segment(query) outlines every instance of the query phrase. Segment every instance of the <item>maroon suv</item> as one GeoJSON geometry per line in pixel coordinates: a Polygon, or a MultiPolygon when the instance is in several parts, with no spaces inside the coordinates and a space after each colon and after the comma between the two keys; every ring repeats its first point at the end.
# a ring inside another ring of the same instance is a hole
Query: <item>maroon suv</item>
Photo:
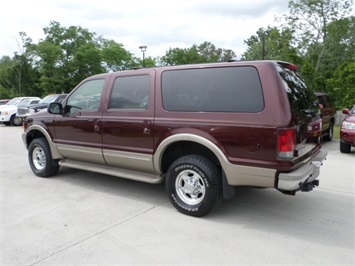
{"type": "Polygon", "coordinates": [[[307,89],[304,81],[299,75],[296,66],[286,62],[266,61],[244,61],[148,68],[96,75],[83,80],[62,103],[51,103],[46,112],[30,115],[24,123],[23,139],[28,151],[29,164],[36,175],[46,177],[56,174],[60,166],[71,167],[151,183],[165,182],[166,192],[171,202],[178,211],[193,216],[202,216],[208,213],[223,200],[233,196],[235,186],[247,186],[265,188],[274,188],[286,194],[293,195],[298,191],[309,191],[318,185],[319,170],[326,155],[320,144],[322,122],[315,95],[307,89]]]}

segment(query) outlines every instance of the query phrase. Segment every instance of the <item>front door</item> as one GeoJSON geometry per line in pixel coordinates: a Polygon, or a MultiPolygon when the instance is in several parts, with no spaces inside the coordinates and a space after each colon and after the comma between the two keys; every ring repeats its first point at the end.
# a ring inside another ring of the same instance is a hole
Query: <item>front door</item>
{"type": "Polygon", "coordinates": [[[86,81],[79,85],[74,92],[70,94],[63,105],[65,112],[63,116],[57,115],[54,121],[55,131],[55,141],[61,154],[66,158],[85,162],[105,164],[102,154],[101,120],[102,113],[101,109],[102,101],[101,96],[105,83],[105,78],[99,78],[86,81]]]}

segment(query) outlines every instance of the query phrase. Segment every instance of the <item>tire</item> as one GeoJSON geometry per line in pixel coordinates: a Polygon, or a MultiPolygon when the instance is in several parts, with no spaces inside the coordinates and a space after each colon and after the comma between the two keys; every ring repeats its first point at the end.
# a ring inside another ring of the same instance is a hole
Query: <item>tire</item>
{"type": "Polygon", "coordinates": [[[28,152],[28,157],[30,166],[34,174],[40,177],[49,177],[54,175],[59,171],[59,166],[55,164],[52,158],[49,146],[47,140],[44,138],[37,138],[32,141],[29,147],[28,152]]]}
{"type": "Polygon", "coordinates": [[[345,142],[340,141],[340,149],[341,153],[350,153],[351,149],[351,145],[349,144],[343,143],[345,142]]]}
{"type": "Polygon", "coordinates": [[[327,135],[323,137],[323,140],[326,141],[331,141],[333,137],[333,132],[334,126],[332,122],[330,122],[329,127],[327,131],[327,135]]]}
{"type": "Polygon", "coordinates": [[[178,159],[169,167],[166,178],[165,185],[168,196],[173,206],[180,212],[187,215],[198,217],[206,215],[220,204],[222,200],[222,182],[221,173],[215,165],[203,156],[195,155],[188,155],[178,159]]]}
{"type": "Polygon", "coordinates": [[[10,120],[10,124],[13,126],[18,126],[22,125],[22,123],[19,119],[19,118],[16,117],[16,114],[15,114],[11,116],[10,120]]]}

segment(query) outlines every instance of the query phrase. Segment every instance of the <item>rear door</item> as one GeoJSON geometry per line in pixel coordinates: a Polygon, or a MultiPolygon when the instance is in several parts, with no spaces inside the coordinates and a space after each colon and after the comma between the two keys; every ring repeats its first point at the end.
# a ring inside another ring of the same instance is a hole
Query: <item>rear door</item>
{"type": "Polygon", "coordinates": [[[110,166],[128,169],[139,169],[140,171],[153,172],[152,153],[153,155],[153,136],[154,100],[155,71],[151,69],[142,69],[135,72],[125,73],[118,73],[112,78],[109,92],[105,97],[108,101],[106,110],[103,111],[102,122],[103,152],[106,163],[110,166]]]}
{"type": "Polygon", "coordinates": [[[299,158],[311,151],[316,149],[316,148],[320,142],[322,121],[317,103],[316,97],[312,91],[308,89],[303,79],[294,65],[279,63],[277,69],[283,82],[284,88],[287,93],[292,115],[292,122],[296,129],[296,147],[297,157],[299,158]]]}

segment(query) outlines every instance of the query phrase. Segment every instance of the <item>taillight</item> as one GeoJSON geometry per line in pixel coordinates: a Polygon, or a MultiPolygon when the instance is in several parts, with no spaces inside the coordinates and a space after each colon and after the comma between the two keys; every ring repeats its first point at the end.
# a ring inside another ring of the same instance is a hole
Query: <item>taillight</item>
{"type": "Polygon", "coordinates": [[[280,129],[278,133],[278,146],[277,150],[279,159],[292,159],[294,155],[295,143],[295,129],[291,128],[293,129],[280,129]]]}
{"type": "Polygon", "coordinates": [[[312,122],[308,124],[307,131],[307,137],[310,138],[314,138],[321,137],[322,129],[322,119],[318,119],[318,120],[312,122]]]}

